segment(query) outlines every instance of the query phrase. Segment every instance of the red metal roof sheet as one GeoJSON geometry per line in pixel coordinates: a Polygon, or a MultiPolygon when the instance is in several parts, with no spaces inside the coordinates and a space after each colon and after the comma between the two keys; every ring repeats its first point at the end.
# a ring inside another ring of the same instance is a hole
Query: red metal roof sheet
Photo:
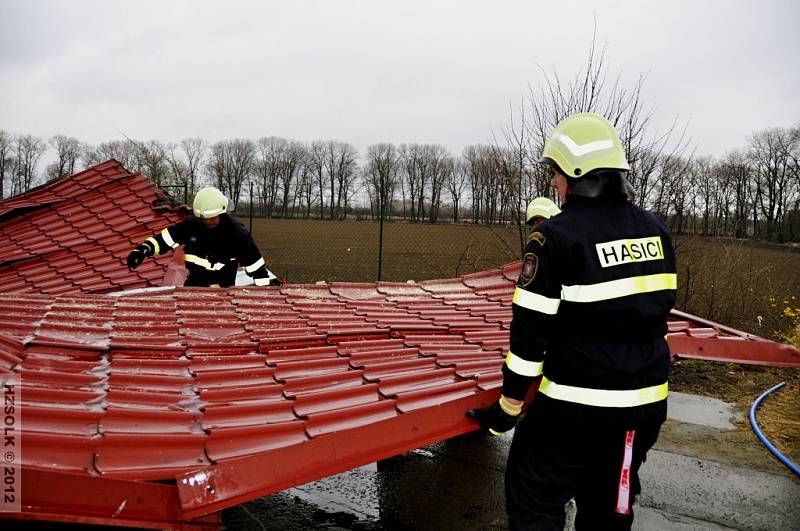
{"type": "Polygon", "coordinates": [[[0,282],[5,292],[31,292],[58,295],[77,293],[100,293],[160,285],[168,268],[175,260],[175,256],[162,256],[147,261],[135,271],[130,272],[124,262],[128,252],[152,233],[183,218],[185,207],[164,201],[166,195],[145,176],[128,172],[118,161],[109,160],[74,175],[57,180],[18,196],[0,201],[0,282]]]}
{"type": "MultiPolygon", "coordinates": [[[[494,401],[502,382],[501,369],[508,340],[509,304],[474,294],[488,286],[503,285],[510,295],[514,288],[501,269],[464,279],[396,285],[328,285],[217,289],[185,288],[120,296],[90,295],[50,297],[20,293],[0,293],[0,322],[10,324],[0,335],[0,368],[22,375],[22,401],[26,417],[24,467],[137,480],[164,480],[187,477],[204,468],[224,483],[240,468],[232,462],[283,450],[295,453],[317,438],[336,448],[337,462],[306,470],[308,477],[346,468],[396,449],[473,429],[474,423],[455,415],[416,437],[393,431],[399,417],[412,414],[423,426],[446,405],[460,404],[460,408],[494,401]],[[390,431],[379,434],[385,443],[380,452],[352,454],[354,435],[384,424],[390,431]],[[288,316],[296,316],[290,328],[281,328],[288,316]],[[459,293],[458,300],[447,297],[447,293],[459,293]]],[[[669,341],[675,355],[737,357],[747,362],[798,365],[797,350],[675,311],[669,324],[669,341]],[[752,351],[763,358],[744,359],[752,351]]],[[[185,501],[185,514],[192,516],[288,485],[268,474],[257,481],[230,491],[223,487],[207,502],[185,501]]]]}

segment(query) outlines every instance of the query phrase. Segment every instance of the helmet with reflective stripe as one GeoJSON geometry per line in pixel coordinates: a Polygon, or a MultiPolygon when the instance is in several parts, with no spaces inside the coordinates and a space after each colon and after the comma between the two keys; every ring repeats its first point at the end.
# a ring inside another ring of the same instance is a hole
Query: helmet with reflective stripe
{"type": "Polygon", "coordinates": [[[228,207],[228,199],[217,189],[213,187],[205,187],[198,192],[194,198],[193,207],[195,216],[202,218],[211,218],[226,212],[228,207]]]}
{"type": "Polygon", "coordinates": [[[545,219],[549,219],[554,216],[560,213],[561,211],[553,201],[545,197],[537,197],[528,204],[527,209],[526,222],[530,223],[534,217],[540,217],[545,219]]]}
{"type": "Polygon", "coordinates": [[[596,169],[614,169],[624,171],[630,170],[619,136],[613,125],[604,117],[591,113],[579,113],[566,118],[557,124],[545,143],[540,162],[554,164],[569,178],[579,178],[596,169]]]}

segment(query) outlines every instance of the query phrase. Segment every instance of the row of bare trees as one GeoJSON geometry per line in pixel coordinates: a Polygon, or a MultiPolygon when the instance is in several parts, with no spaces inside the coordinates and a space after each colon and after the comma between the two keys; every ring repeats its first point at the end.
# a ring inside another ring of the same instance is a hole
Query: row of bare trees
{"type": "Polygon", "coordinates": [[[47,149],[46,145],[41,139],[31,135],[12,135],[0,128],[0,198],[10,197],[24,192],[35,186],[38,175],[37,169],[40,161],[47,149]]]}
{"type": "Polygon", "coordinates": [[[800,127],[767,129],[753,133],[746,147],[730,152],[720,159],[687,155],[685,139],[674,130],[646,141],[644,135],[646,118],[629,115],[639,109],[638,88],[625,99],[606,104],[599,109],[574,86],[597,92],[596,70],[583,84],[572,82],[563,98],[533,93],[503,130],[504,142],[468,146],[456,157],[441,145],[380,143],[368,146],[362,162],[354,145],[338,141],[300,142],[277,137],[223,140],[212,144],[198,137],[175,142],[122,140],[92,146],[60,134],[46,142],[32,135],[12,135],[0,129],[0,193],[5,197],[21,193],[38,184],[38,167],[49,144],[56,158],[43,171],[46,180],[59,178],[113,157],[131,170],[141,172],[163,186],[186,186],[191,197],[201,185],[214,184],[234,200],[248,202],[251,185],[255,210],[261,216],[342,219],[353,212],[360,216],[408,219],[412,222],[469,221],[480,223],[521,223],[525,205],[533,197],[549,194],[549,176],[536,161],[551,122],[580,109],[616,116],[631,166],[629,177],[636,190],[636,202],[668,219],[674,231],[716,236],[755,237],[784,241],[800,240],[800,127]],[[556,100],[568,110],[550,109],[556,100]]]}
{"type": "MultiPolygon", "coordinates": [[[[43,181],[57,179],[109,159],[116,159],[129,170],[145,174],[160,186],[186,186],[190,197],[202,185],[213,184],[236,202],[249,200],[248,187],[252,186],[256,207],[266,216],[343,219],[358,206],[377,216],[374,189],[379,186],[386,201],[387,216],[401,216],[412,221],[440,221],[443,202],[449,197],[455,202],[456,220],[465,194],[468,167],[456,160],[442,145],[404,144],[378,144],[368,147],[364,166],[359,164],[359,153],[353,145],[338,141],[317,141],[306,143],[275,137],[265,137],[255,141],[248,139],[230,139],[211,144],[204,139],[190,138],[177,142],[117,140],[90,145],[72,137],[57,134],[47,142],[31,135],[12,135],[0,129],[0,169],[3,186],[0,197],[7,197],[24,192],[37,184],[38,165],[49,144],[55,152],[56,160],[45,168],[43,181]],[[387,151],[384,180],[373,185],[373,161],[382,149],[387,151]]],[[[476,153],[491,152],[486,146],[467,150],[476,169],[476,153]]],[[[500,219],[495,214],[486,218],[493,222],[500,219]]]]}
{"type": "Polygon", "coordinates": [[[696,233],[712,236],[728,236],[740,238],[750,235],[776,241],[800,241],[800,137],[800,126],[791,128],[769,128],[752,134],[747,148],[731,151],[721,158],[701,157],[688,161],[680,179],[676,179],[669,193],[671,222],[674,231],[696,233]]]}

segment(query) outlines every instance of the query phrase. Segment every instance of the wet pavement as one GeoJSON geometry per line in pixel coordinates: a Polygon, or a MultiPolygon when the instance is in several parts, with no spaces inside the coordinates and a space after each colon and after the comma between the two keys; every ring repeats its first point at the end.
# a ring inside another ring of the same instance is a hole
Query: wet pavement
{"type": "MultiPolygon", "coordinates": [[[[234,530],[481,530],[506,529],[503,493],[503,474],[511,435],[491,437],[478,433],[472,433],[228,509],[221,514],[224,528],[234,530]]],[[[634,529],[647,530],[682,531],[700,529],[761,529],[800,530],[800,480],[778,465],[763,447],[738,439],[733,424],[743,416],[734,406],[717,400],[672,393],[670,397],[670,417],[654,450],[650,452],[641,472],[643,491],[636,509],[634,529]]]]}

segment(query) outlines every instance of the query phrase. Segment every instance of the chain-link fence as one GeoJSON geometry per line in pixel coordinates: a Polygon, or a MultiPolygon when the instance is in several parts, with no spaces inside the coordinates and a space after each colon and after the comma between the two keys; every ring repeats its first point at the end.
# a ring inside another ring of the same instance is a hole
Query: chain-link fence
{"type": "MultiPolygon", "coordinates": [[[[424,224],[399,221],[384,222],[381,240],[381,223],[365,221],[302,220],[273,218],[254,218],[252,222],[252,233],[273,272],[291,282],[359,282],[420,280],[455,277],[492,268],[519,259],[520,251],[520,232],[515,226],[488,226],[465,223],[424,224]]],[[[249,225],[249,220],[243,219],[244,224],[249,225]]]]}
{"type": "MultiPolygon", "coordinates": [[[[252,232],[270,268],[278,275],[293,283],[334,282],[374,282],[379,280],[399,282],[455,277],[497,267],[520,258],[522,238],[526,238],[528,229],[510,225],[488,225],[469,223],[413,223],[397,220],[384,222],[382,240],[380,222],[370,221],[264,218],[252,218],[252,232]]],[[[743,240],[705,238],[697,236],[677,236],[675,240],[678,261],[679,287],[676,307],[682,310],[766,337],[791,325],[785,311],[800,306],[800,250],[789,246],[743,240]]],[[[246,214],[239,219],[247,226],[249,222],[246,214]]]]}

